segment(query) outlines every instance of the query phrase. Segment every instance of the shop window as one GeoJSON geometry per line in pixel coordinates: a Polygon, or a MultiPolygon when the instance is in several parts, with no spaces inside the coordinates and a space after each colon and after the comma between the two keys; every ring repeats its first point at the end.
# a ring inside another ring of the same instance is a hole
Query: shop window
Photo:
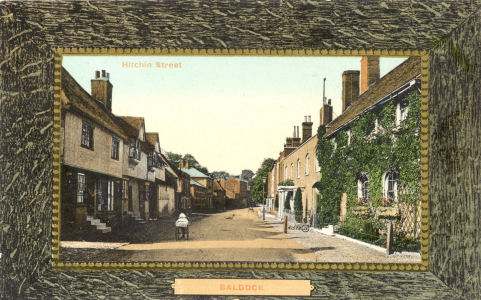
{"type": "Polygon", "coordinates": [[[80,204],[83,204],[85,199],[84,199],[86,188],[85,178],[85,174],[79,173],[77,175],[77,200],[76,202],[80,204]]]}

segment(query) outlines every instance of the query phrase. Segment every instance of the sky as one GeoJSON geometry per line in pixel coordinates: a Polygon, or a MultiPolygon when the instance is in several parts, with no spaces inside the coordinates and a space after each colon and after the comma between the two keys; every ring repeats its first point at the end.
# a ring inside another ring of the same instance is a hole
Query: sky
{"type": "MultiPolygon", "coordinates": [[[[277,159],[287,136],[293,135],[293,126],[298,126],[301,136],[304,117],[310,115],[313,123],[313,135],[319,125],[319,111],[322,104],[323,78],[326,78],[325,93],[327,99],[331,98],[335,117],[341,113],[341,94],[342,72],[346,70],[360,70],[360,57],[263,57],[241,56],[63,56],[63,65],[82,87],[90,93],[90,80],[94,78],[95,70],[107,70],[113,87],[112,98],[112,112],[119,116],[144,116],[146,132],[158,132],[162,150],[183,154],[190,153],[210,171],[225,171],[233,175],[239,175],[244,168],[256,172],[265,158],[277,159]]],[[[381,77],[405,60],[405,58],[380,58],[381,77]]]]}

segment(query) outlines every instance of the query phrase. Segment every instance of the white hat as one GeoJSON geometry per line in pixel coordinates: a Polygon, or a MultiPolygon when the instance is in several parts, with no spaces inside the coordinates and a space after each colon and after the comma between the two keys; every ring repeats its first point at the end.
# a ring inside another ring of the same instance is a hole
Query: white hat
{"type": "Polygon", "coordinates": [[[179,218],[186,218],[186,215],[184,213],[180,213],[179,218]]]}

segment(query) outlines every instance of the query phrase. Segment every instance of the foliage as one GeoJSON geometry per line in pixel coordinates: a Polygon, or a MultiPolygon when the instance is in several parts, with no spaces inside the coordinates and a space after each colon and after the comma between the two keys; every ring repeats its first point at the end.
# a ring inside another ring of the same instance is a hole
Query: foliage
{"type": "Polygon", "coordinates": [[[284,210],[290,210],[290,201],[292,198],[293,193],[292,191],[288,191],[286,197],[284,201],[284,210]]]}
{"type": "Polygon", "coordinates": [[[378,231],[383,228],[384,228],[384,224],[378,220],[371,218],[367,219],[352,215],[350,215],[345,222],[341,224],[338,228],[338,232],[343,235],[381,246],[386,246],[386,237],[380,236],[378,231]]]}
{"type": "Polygon", "coordinates": [[[254,173],[254,172],[248,169],[244,169],[246,170],[242,170],[240,177],[242,180],[251,181],[255,174],[254,173]]]}
{"type": "Polygon", "coordinates": [[[294,213],[296,222],[301,222],[302,220],[303,210],[302,197],[302,193],[300,188],[297,188],[294,199],[294,213]]]}
{"type": "Polygon", "coordinates": [[[292,179],[287,179],[279,183],[279,186],[294,186],[294,183],[292,179]]]}
{"type": "Polygon", "coordinates": [[[231,176],[230,175],[228,172],[224,171],[214,171],[209,174],[210,177],[217,180],[223,178],[223,179],[227,179],[231,176]]]}
{"type": "Polygon", "coordinates": [[[347,144],[347,131],[343,130],[337,133],[336,138],[337,146],[335,152],[333,142],[323,137],[326,129],[322,126],[318,128],[318,142],[316,153],[321,171],[320,180],[314,186],[319,189],[318,202],[318,221],[321,226],[337,223],[340,210],[340,201],[343,193],[347,194],[348,208],[358,205],[357,185],[359,173],[365,172],[369,180],[370,194],[368,206],[372,215],[375,208],[382,205],[383,191],[383,175],[391,169],[398,172],[398,200],[404,202],[419,202],[420,192],[420,94],[415,90],[404,99],[410,103],[407,118],[402,123],[400,128],[395,128],[395,105],[392,101],[382,107],[377,108],[362,115],[350,124],[351,136],[350,145],[347,144]],[[377,133],[373,128],[377,118],[379,125],[377,133]],[[397,130],[396,138],[393,140],[393,129],[397,130]]]}
{"type": "Polygon", "coordinates": [[[264,203],[267,193],[267,178],[268,174],[272,169],[275,163],[275,160],[271,158],[266,158],[262,163],[260,167],[257,171],[256,176],[252,180],[252,184],[251,195],[253,200],[257,203],[264,203]]]}
{"type": "Polygon", "coordinates": [[[182,154],[175,153],[171,152],[167,152],[166,155],[167,160],[173,165],[177,167],[178,167],[180,162],[183,162],[187,160],[189,165],[189,168],[192,167],[197,169],[203,173],[205,174],[209,174],[208,169],[199,164],[199,163],[195,158],[194,156],[190,154],[186,154],[182,156],[182,154]]]}

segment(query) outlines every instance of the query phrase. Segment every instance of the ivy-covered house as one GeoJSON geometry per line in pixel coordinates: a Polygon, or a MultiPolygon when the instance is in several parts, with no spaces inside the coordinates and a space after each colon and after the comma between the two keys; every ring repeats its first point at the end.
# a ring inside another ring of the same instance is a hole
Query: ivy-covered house
{"type": "Polygon", "coordinates": [[[361,61],[361,71],[347,71],[343,73],[342,114],[332,121],[319,127],[316,153],[321,171],[320,180],[315,184],[319,191],[317,207],[318,221],[323,226],[340,222],[340,233],[372,242],[382,243],[387,224],[392,222],[396,236],[400,239],[410,239],[417,242],[420,232],[420,57],[411,57],[383,77],[379,79],[379,57],[363,57],[361,61]]]}

